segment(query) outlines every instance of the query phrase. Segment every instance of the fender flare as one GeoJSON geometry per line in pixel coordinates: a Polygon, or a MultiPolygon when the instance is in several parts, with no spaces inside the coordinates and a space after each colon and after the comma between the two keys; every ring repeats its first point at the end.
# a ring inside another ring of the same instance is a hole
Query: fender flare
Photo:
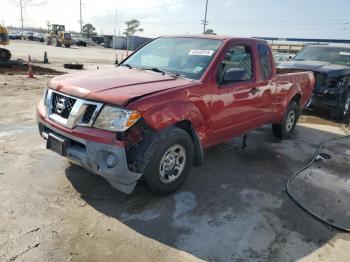
{"type": "Polygon", "coordinates": [[[282,109],[276,118],[274,122],[279,123],[283,118],[288,106],[294,98],[298,95],[302,97],[302,90],[299,84],[298,83],[294,83],[289,89],[282,104],[281,105],[281,109],[282,109]]]}

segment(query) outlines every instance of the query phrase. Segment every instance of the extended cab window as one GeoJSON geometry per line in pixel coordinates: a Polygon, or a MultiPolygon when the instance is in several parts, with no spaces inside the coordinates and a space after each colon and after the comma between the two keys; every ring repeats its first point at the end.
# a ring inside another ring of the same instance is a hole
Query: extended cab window
{"type": "Polygon", "coordinates": [[[262,79],[265,80],[269,79],[271,77],[272,73],[272,66],[271,61],[270,50],[268,46],[263,44],[258,44],[258,50],[260,63],[262,79]]]}
{"type": "Polygon", "coordinates": [[[234,82],[238,82],[250,80],[253,78],[252,55],[250,46],[246,45],[236,45],[231,47],[225,55],[224,59],[220,65],[218,78],[221,84],[225,84],[234,82]]]}

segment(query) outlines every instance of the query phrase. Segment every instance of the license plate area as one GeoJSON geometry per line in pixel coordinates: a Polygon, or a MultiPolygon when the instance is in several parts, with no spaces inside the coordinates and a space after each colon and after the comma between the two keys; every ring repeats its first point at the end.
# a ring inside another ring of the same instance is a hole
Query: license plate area
{"type": "Polygon", "coordinates": [[[68,147],[70,144],[70,140],[59,136],[55,134],[49,133],[46,145],[46,148],[55,152],[59,154],[59,155],[66,156],[66,151],[68,147]]]}

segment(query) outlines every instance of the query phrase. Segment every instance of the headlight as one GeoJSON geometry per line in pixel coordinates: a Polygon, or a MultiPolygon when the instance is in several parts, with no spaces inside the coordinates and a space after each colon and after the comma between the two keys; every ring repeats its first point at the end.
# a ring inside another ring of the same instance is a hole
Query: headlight
{"type": "Polygon", "coordinates": [[[343,76],[345,77],[341,77],[338,85],[339,88],[345,87],[349,81],[349,77],[347,76],[343,76]]]}
{"type": "Polygon", "coordinates": [[[104,129],[106,130],[117,131],[121,132],[126,130],[138,121],[141,117],[140,113],[136,111],[134,111],[108,106],[104,106],[102,110],[99,114],[94,124],[94,127],[104,129]]]}
{"type": "Polygon", "coordinates": [[[330,79],[327,80],[327,86],[325,87],[332,88],[342,88],[346,86],[349,81],[349,77],[347,76],[343,76],[341,77],[330,79]]]}

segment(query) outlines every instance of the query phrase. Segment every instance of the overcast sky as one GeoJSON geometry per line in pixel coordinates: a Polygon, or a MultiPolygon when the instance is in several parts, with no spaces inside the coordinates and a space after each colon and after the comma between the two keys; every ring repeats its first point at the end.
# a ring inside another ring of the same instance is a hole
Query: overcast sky
{"type": "MultiPolygon", "coordinates": [[[[350,39],[350,0],[215,0],[209,0],[208,11],[209,27],[219,34],[237,36],[260,36],[350,39]]],[[[118,9],[117,32],[124,30],[126,21],[134,18],[140,20],[144,32],[138,34],[145,36],[155,36],[169,34],[201,33],[203,29],[200,21],[204,18],[205,0],[83,0],[83,21],[92,23],[96,28],[98,33],[113,34],[115,26],[115,9],[118,9]]],[[[79,0],[22,0],[24,4],[24,26],[45,27],[47,22],[65,24],[67,30],[79,31],[79,0]]],[[[19,0],[1,0],[0,20],[4,20],[6,25],[20,26],[20,13],[19,0]]]]}

